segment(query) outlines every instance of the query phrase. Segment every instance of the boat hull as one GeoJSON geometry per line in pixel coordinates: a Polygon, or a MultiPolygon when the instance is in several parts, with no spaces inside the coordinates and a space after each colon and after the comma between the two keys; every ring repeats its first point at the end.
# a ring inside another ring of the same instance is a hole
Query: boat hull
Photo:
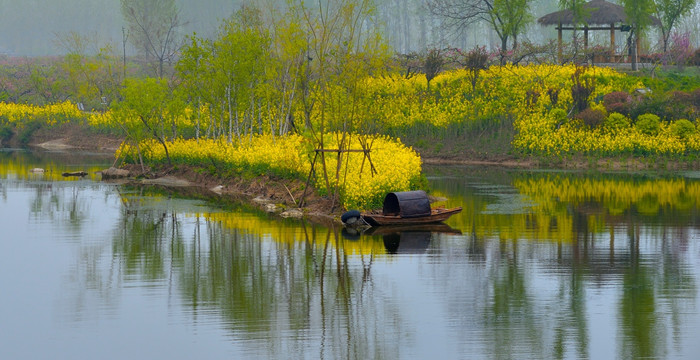
{"type": "Polygon", "coordinates": [[[363,213],[362,218],[369,224],[373,226],[398,225],[404,225],[427,224],[443,222],[444,221],[454,214],[461,212],[462,208],[461,207],[451,208],[452,209],[441,208],[431,209],[431,215],[425,216],[405,218],[398,215],[385,215],[377,213],[363,213]]]}

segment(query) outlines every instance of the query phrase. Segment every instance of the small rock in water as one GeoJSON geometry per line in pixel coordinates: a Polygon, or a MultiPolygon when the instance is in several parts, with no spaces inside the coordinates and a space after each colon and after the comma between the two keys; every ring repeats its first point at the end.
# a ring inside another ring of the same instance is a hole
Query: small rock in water
{"type": "Polygon", "coordinates": [[[267,204],[265,208],[267,212],[272,213],[277,211],[277,206],[274,204],[267,204]]]}
{"type": "Polygon", "coordinates": [[[45,171],[44,169],[40,168],[34,168],[29,171],[32,173],[44,173],[45,171]]]}
{"type": "Polygon", "coordinates": [[[210,190],[215,193],[219,195],[221,195],[223,193],[223,189],[224,189],[223,185],[219,185],[217,186],[210,189],[210,190]]]}

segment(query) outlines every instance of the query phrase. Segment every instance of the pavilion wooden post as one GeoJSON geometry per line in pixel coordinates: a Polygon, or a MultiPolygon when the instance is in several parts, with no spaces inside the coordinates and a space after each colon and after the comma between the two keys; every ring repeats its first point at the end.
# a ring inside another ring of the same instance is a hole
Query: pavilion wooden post
{"type": "Polygon", "coordinates": [[[584,50],[587,51],[588,49],[588,25],[585,25],[584,28],[584,50]]]}
{"type": "Polygon", "coordinates": [[[558,61],[561,65],[562,62],[563,54],[562,46],[563,47],[562,25],[560,22],[557,28],[558,30],[558,61]]]}

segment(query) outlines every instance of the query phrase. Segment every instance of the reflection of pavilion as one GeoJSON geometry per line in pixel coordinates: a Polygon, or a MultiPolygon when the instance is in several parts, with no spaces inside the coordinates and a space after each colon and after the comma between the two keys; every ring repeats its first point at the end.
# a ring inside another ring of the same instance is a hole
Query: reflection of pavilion
{"type": "MultiPolygon", "coordinates": [[[[589,31],[610,31],[610,45],[608,54],[596,54],[598,57],[594,59],[594,62],[629,62],[630,59],[625,54],[617,54],[615,48],[615,39],[616,31],[627,32],[631,29],[627,22],[627,16],[623,7],[604,0],[593,0],[583,5],[583,17],[581,20],[581,25],[575,25],[574,14],[572,10],[563,10],[548,14],[538,19],[539,23],[544,26],[555,25],[558,32],[558,58],[561,63],[562,57],[563,38],[562,34],[563,30],[583,30],[584,48],[588,49],[589,31]]],[[[636,40],[636,53],[640,55],[640,39],[637,35],[636,40]]],[[[660,26],[660,22],[657,18],[652,17],[652,24],[656,26],[660,26]]]]}

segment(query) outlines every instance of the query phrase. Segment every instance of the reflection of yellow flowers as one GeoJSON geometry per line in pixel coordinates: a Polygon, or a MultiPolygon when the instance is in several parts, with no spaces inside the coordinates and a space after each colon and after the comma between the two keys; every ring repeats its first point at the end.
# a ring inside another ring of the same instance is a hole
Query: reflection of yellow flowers
{"type": "Polygon", "coordinates": [[[385,255],[386,251],[383,242],[375,237],[363,236],[359,239],[354,241],[349,241],[340,236],[340,229],[332,229],[310,225],[301,224],[297,221],[291,222],[281,222],[277,219],[272,219],[255,215],[250,213],[239,213],[235,212],[195,214],[190,216],[201,216],[210,222],[219,223],[223,228],[230,229],[258,236],[262,239],[272,239],[277,242],[286,243],[293,245],[305,242],[315,234],[318,240],[319,234],[323,234],[323,238],[328,237],[330,247],[342,250],[345,254],[358,255],[385,255]]]}
{"type": "MultiPolygon", "coordinates": [[[[560,174],[538,174],[520,175],[513,180],[513,185],[518,191],[522,207],[518,211],[501,213],[486,211],[489,204],[476,197],[461,198],[456,194],[450,194],[450,206],[464,206],[463,212],[450,218],[448,223],[466,233],[474,233],[479,238],[489,236],[499,236],[502,240],[525,239],[540,241],[572,242],[576,235],[574,221],[585,218],[580,224],[587,224],[587,231],[598,233],[612,226],[626,214],[639,214],[645,216],[658,216],[664,213],[673,213],[674,210],[685,211],[698,207],[700,199],[700,182],[687,180],[682,178],[660,179],[618,179],[560,174]]],[[[445,196],[447,195],[435,190],[434,195],[445,196]]]]}
{"type": "Polygon", "coordinates": [[[624,181],[607,179],[581,178],[554,175],[517,179],[514,185],[531,198],[545,211],[553,210],[561,202],[577,205],[589,201],[600,203],[605,208],[608,215],[620,215],[632,209],[644,215],[657,215],[660,208],[668,208],[681,207],[685,210],[696,205],[700,195],[700,183],[687,181],[681,178],[673,179],[634,181],[630,180],[624,181]]]}
{"type": "MultiPolygon", "coordinates": [[[[378,206],[387,192],[409,190],[419,179],[421,171],[421,159],[412,149],[406,147],[398,141],[387,137],[377,136],[372,139],[373,145],[370,154],[371,161],[377,172],[373,175],[369,160],[360,153],[344,153],[337,181],[335,176],[337,168],[337,153],[325,153],[326,171],[332,189],[327,189],[322,163],[317,159],[315,170],[315,185],[321,192],[328,193],[337,187],[343,207],[364,209],[378,206]]],[[[168,143],[168,150],[172,161],[177,164],[184,164],[196,166],[213,166],[221,173],[251,173],[255,175],[269,174],[294,177],[304,179],[310,171],[313,150],[309,148],[307,139],[294,135],[279,137],[256,135],[247,140],[233,144],[220,140],[187,140],[179,139],[168,143]]],[[[161,145],[151,140],[141,144],[141,149],[146,160],[150,162],[165,163],[165,151],[161,145]]],[[[117,153],[134,157],[134,149],[125,142],[117,153]]],[[[329,149],[337,148],[336,136],[329,136],[324,145],[329,149]]],[[[350,144],[351,149],[361,149],[357,137],[352,137],[350,144]]]]}
{"type": "MultiPolygon", "coordinates": [[[[54,162],[50,162],[41,164],[41,170],[33,171],[36,165],[31,165],[13,160],[7,161],[0,161],[0,179],[42,180],[47,181],[75,181],[77,177],[65,177],[61,174],[66,170],[58,164],[54,162]]],[[[105,168],[97,166],[89,166],[89,167],[79,169],[88,173],[87,178],[96,179],[100,178],[95,174],[105,168]]]]}

